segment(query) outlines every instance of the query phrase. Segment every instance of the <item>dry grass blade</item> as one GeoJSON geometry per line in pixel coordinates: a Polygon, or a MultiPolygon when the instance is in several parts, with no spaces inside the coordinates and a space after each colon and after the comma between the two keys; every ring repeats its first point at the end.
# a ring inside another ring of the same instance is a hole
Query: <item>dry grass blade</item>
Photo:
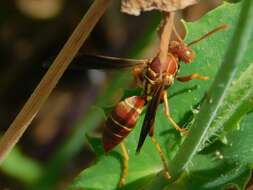
{"type": "Polygon", "coordinates": [[[8,154],[12,149],[18,141],[40,109],[54,88],[72,60],[98,21],[105,11],[111,0],[95,0],[94,2],[88,11],[74,31],[64,46],[43,78],[24,106],[11,125],[2,138],[0,142],[0,164],[4,161],[8,154]]]}

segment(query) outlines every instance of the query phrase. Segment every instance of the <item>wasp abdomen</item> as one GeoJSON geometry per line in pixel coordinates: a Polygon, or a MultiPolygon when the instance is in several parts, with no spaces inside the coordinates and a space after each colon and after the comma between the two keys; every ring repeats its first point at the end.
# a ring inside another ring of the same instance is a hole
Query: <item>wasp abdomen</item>
{"type": "Polygon", "coordinates": [[[137,121],[144,105],[145,105],[146,101],[147,100],[143,97],[139,96],[135,96],[125,99],[125,100],[118,103],[115,108],[109,116],[105,124],[105,126],[103,134],[103,138],[102,140],[104,151],[107,152],[111,150],[123,140],[131,131],[134,128],[137,121]]]}

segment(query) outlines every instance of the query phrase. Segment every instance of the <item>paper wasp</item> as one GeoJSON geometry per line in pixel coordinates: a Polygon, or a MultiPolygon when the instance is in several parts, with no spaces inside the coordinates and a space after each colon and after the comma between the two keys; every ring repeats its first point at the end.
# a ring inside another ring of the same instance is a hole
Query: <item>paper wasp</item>
{"type": "Polygon", "coordinates": [[[167,89],[173,84],[174,80],[185,82],[195,79],[204,80],[208,80],[208,77],[196,73],[186,76],[177,76],[181,61],[188,65],[194,59],[195,55],[194,51],[190,47],[195,44],[216,32],[227,28],[227,25],[221,25],[199,38],[187,44],[180,38],[175,29],[173,30],[177,37],[177,40],[171,41],[169,47],[166,63],[161,64],[158,55],[152,59],[139,60],[127,59],[96,55],[87,55],[79,54],[73,61],[70,67],[78,69],[114,69],[129,68],[133,67],[133,73],[143,90],[142,95],[129,97],[117,103],[113,110],[109,115],[106,121],[102,137],[102,144],[105,152],[109,152],[116,146],[119,144],[125,160],[123,169],[120,181],[120,185],[123,185],[128,172],[128,154],[126,149],[122,142],[135,126],[142,111],[145,105],[147,105],[147,109],[141,131],[136,152],[139,152],[147,136],[149,135],[156,146],[163,163],[165,170],[165,174],[169,179],[168,167],[159,144],[156,141],[154,137],[154,129],[155,117],[158,106],[160,103],[164,103],[164,113],[168,120],[175,129],[181,132],[185,132],[185,129],[179,127],[170,114],[168,100],[167,89]]]}

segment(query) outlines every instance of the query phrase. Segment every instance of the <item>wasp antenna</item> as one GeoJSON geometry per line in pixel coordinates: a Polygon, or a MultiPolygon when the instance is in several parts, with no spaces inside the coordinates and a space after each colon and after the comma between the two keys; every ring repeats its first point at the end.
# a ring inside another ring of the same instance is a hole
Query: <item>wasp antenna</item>
{"type": "Polygon", "coordinates": [[[198,43],[204,39],[215,33],[220,31],[223,30],[227,29],[229,26],[230,25],[224,24],[221,25],[215,28],[209,32],[205,34],[199,38],[195,40],[194,40],[188,44],[186,45],[191,46],[195,44],[198,43]]]}
{"type": "Polygon", "coordinates": [[[173,29],[173,33],[174,33],[178,41],[179,40],[181,42],[183,42],[183,40],[180,35],[177,31],[175,25],[176,24],[173,24],[173,28],[171,29],[173,29]]]}

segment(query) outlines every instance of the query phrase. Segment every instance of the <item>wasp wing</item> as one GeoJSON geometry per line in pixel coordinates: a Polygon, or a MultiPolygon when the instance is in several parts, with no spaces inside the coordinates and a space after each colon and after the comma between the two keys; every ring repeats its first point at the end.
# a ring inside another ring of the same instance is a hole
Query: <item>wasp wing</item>
{"type": "MultiPolygon", "coordinates": [[[[132,67],[137,66],[145,66],[148,62],[148,60],[146,59],[139,60],[135,59],[131,59],[114,57],[100,55],[96,55],[82,54],[79,53],[73,60],[69,67],[70,69],[74,70],[78,70],[97,69],[120,69],[132,67]]],[[[48,67],[52,64],[53,59],[50,59],[43,64],[43,66],[48,67]]]]}
{"type": "Polygon", "coordinates": [[[162,93],[164,89],[164,84],[163,82],[158,84],[155,87],[154,92],[152,96],[152,98],[148,105],[146,114],[145,115],[144,121],[142,126],[140,135],[138,145],[136,150],[137,154],[140,150],[148,134],[153,126],[155,121],[155,117],[158,106],[160,104],[161,96],[162,93]]]}

